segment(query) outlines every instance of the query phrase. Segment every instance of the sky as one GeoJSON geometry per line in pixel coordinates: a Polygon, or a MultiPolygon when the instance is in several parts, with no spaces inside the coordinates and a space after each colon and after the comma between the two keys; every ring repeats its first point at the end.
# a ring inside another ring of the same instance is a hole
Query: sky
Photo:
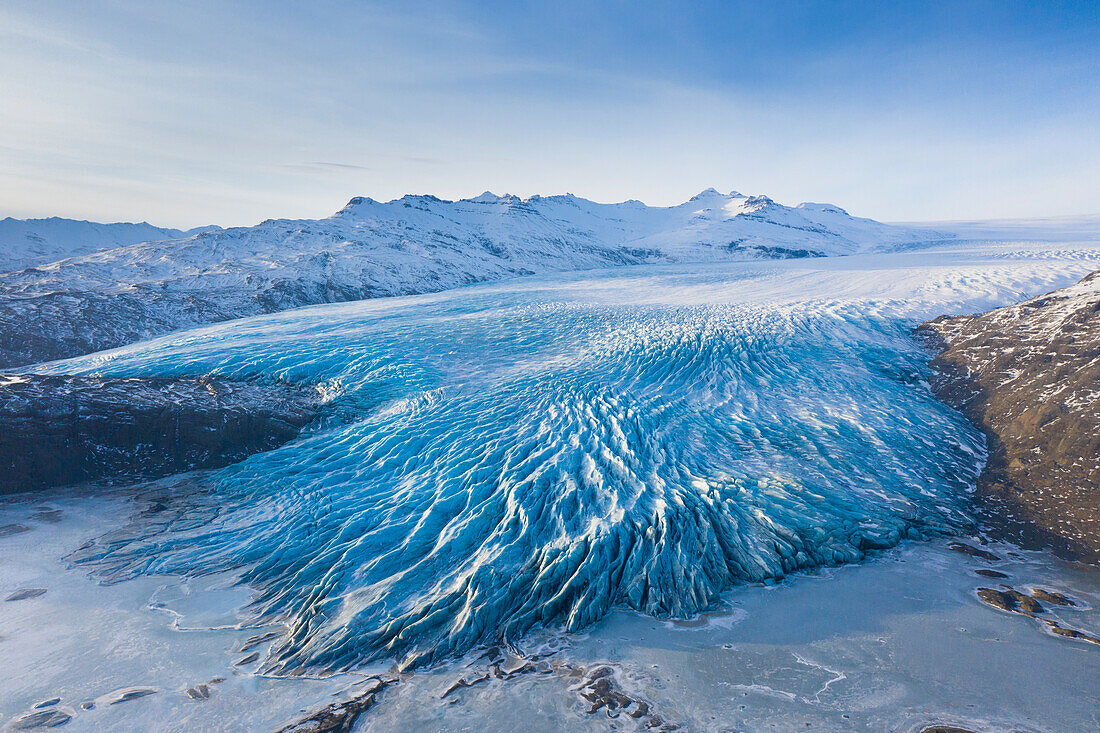
{"type": "Polygon", "coordinates": [[[695,2],[347,2],[111,1],[0,0],[0,216],[146,221],[163,226],[248,225],[269,218],[327,217],[357,194],[385,201],[411,192],[461,199],[488,190],[519,195],[570,193],[605,202],[638,199],[654,205],[673,205],[708,187],[770,196],[781,203],[828,202],[885,222],[1100,214],[1100,2],[695,2]]]}

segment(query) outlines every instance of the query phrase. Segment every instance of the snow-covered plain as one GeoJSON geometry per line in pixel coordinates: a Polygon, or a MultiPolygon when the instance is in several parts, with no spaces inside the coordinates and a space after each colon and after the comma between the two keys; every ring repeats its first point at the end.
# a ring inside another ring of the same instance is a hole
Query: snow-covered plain
{"type": "MultiPolygon", "coordinates": [[[[41,585],[48,593],[0,606],[0,658],[14,673],[0,683],[0,714],[11,720],[56,694],[71,706],[127,685],[155,687],[159,694],[75,714],[69,728],[146,728],[151,715],[168,729],[289,722],[310,699],[323,706],[358,673],[400,662],[412,671],[360,724],[382,730],[418,725],[456,730],[492,720],[539,729],[602,729],[609,720],[585,715],[565,681],[549,676],[499,681],[441,700],[438,687],[466,672],[453,659],[503,638],[520,648],[556,643],[572,663],[615,662],[619,682],[691,728],[761,730],[778,721],[812,729],[907,729],[938,714],[955,722],[1067,731],[1096,727],[1096,709],[1074,697],[1100,677],[1096,650],[1021,627],[1021,616],[999,615],[971,596],[970,561],[930,540],[815,579],[790,573],[856,561],[900,542],[968,532],[964,495],[981,467],[982,439],[961,417],[935,401],[924,382],[926,356],[908,336],[912,325],[941,313],[981,310],[1069,284],[1100,265],[1097,242],[955,244],[901,253],[793,260],[647,266],[527,278],[433,294],[311,307],[202,328],[38,368],[40,372],[130,376],[203,374],[314,383],[329,391],[334,414],[294,442],[221,471],[178,477],[141,488],[158,499],[158,511],[126,517],[118,498],[36,497],[4,507],[2,520],[35,529],[1,538],[0,591],[41,585]],[[273,628],[283,632],[258,648],[258,659],[235,668],[228,650],[243,638],[273,628]],[[1012,697],[1020,675],[999,668],[1024,662],[1037,670],[1059,668],[1072,685],[1039,678],[1012,697]],[[231,678],[205,702],[190,701],[182,691],[214,675],[231,678]],[[685,625],[662,620],[733,605],[744,610],[685,625]],[[38,545],[77,564],[64,570],[45,560],[27,563],[38,545]],[[29,517],[38,505],[62,510],[53,526],[29,517]],[[117,626],[130,623],[134,637],[123,642],[117,626]],[[94,528],[80,527],[81,514],[98,517],[94,528]],[[791,577],[767,592],[754,585],[791,577]],[[191,632],[166,631],[168,617],[191,632]]],[[[1089,604],[1072,621],[1096,633],[1096,582],[1044,555],[1021,554],[1002,568],[1028,574],[1089,604]]]]}

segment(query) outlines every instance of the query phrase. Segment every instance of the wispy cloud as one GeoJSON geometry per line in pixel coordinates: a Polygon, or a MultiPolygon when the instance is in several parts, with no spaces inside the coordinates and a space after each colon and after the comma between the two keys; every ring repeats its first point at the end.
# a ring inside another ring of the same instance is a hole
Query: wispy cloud
{"type": "Polygon", "coordinates": [[[308,162],[287,164],[281,167],[290,170],[327,171],[337,170],[366,171],[375,171],[376,169],[372,167],[348,163],[312,161],[308,162]]]}

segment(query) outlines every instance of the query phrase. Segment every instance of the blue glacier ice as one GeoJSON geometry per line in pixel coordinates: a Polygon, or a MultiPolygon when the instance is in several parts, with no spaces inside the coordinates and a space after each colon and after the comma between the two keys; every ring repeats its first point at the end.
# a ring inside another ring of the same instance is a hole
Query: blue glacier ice
{"type": "Polygon", "coordinates": [[[908,538],[952,532],[968,524],[967,493],[980,470],[984,441],[960,416],[937,402],[923,383],[927,357],[908,335],[914,319],[887,310],[823,301],[797,307],[736,297],[755,277],[732,266],[641,275],[631,270],[473,287],[432,295],[313,307],[209,327],[39,368],[61,372],[128,376],[217,375],[318,385],[337,413],[291,443],[217,472],[195,475],[217,513],[139,529],[83,552],[82,559],[112,581],[156,573],[191,574],[233,571],[256,592],[248,611],[257,622],[285,622],[288,631],[269,651],[262,668],[271,675],[340,670],[395,657],[404,667],[441,661],[483,643],[513,640],[538,625],[578,631],[618,606],[657,616],[690,617],[736,583],[781,578],[798,569],[851,562],[908,538]]]}

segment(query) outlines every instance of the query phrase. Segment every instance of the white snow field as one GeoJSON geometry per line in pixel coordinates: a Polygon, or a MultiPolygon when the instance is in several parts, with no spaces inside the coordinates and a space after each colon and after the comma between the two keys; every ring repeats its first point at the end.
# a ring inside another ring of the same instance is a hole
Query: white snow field
{"type": "MultiPolygon", "coordinates": [[[[402,676],[359,721],[360,730],[433,729],[630,730],[642,721],[590,709],[566,673],[525,674],[446,691],[458,678],[479,679],[484,646],[505,642],[518,652],[551,651],[558,669],[609,663],[616,686],[671,722],[693,730],[913,730],[944,721],[984,730],[1095,730],[1100,654],[1094,646],[1049,635],[1023,616],[997,612],[974,597],[981,561],[945,550],[945,538],[972,531],[965,501],[985,454],[980,434],[930,395],[926,355],[909,336],[913,325],[939,314],[982,310],[1070,284],[1100,265],[1098,242],[950,244],[898,252],[787,260],[655,265],[530,277],[430,294],[308,307],[219,324],[35,368],[40,373],[162,376],[203,374],[309,383],[326,388],[333,412],[293,442],[223,470],[183,475],[137,487],[27,495],[0,508],[0,540],[0,595],[35,588],[47,592],[0,604],[0,724],[34,713],[34,705],[59,696],[71,730],[272,730],[332,701],[365,675],[399,666],[402,676]],[[118,689],[155,689],[155,693],[110,705],[118,689]],[[187,688],[215,678],[210,699],[191,700],[187,688]]],[[[999,548],[997,568],[1017,583],[1062,591],[1080,603],[1062,614],[1070,627],[1100,632],[1100,584],[1095,576],[1042,553],[999,548]]]]}
{"type": "Polygon", "coordinates": [[[146,223],[101,223],[53,217],[49,218],[20,220],[9,217],[0,220],[0,274],[59,260],[144,242],[181,238],[216,229],[218,227],[202,227],[186,231],[177,229],[157,227],[146,223]]]}

